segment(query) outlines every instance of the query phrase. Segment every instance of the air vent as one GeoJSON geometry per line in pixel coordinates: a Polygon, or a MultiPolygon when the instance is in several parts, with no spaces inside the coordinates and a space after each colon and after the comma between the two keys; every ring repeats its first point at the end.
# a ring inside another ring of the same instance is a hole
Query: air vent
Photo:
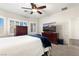
{"type": "Polygon", "coordinates": [[[65,7],[61,9],[63,11],[68,9],[68,7],[65,7]]]}

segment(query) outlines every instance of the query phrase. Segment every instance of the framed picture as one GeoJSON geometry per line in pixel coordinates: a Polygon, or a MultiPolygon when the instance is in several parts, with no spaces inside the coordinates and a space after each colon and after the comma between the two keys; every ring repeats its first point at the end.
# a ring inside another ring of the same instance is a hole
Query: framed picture
{"type": "Polygon", "coordinates": [[[43,31],[55,32],[56,32],[56,22],[51,22],[53,23],[47,23],[43,24],[43,31]]]}

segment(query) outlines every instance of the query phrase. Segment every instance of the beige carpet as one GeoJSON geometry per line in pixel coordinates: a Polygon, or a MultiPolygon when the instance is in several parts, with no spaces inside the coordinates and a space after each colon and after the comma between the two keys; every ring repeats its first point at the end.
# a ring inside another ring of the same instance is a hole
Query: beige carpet
{"type": "Polygon", "coordinates": [[[72,46],[62,45],[52,45],[52,49],[50,51],[50,55],[53,56],[79,56],[79,47],[72,46]]]}

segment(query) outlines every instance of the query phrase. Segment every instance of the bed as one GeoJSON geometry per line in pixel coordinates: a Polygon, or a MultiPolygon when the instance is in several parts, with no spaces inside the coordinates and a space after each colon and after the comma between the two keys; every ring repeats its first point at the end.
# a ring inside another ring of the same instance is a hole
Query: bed
{"type": "MultiPolygon", "coordinates": [[[[44,54],[45,50],[45,48],[44,48],[40,39],[41,38],[34,37],[27,35],[22,36],[10,37],[4,38],[0,38],[0,56],[40,56],[44,54]]],[[[49,49],[48,47],[47,51],[49,49]]]]}
{"type": "Polygon", "coordinates": [[[48,44],[43,41],[46,41],[46,38],[44,38],[37,36],[29,36],[27,32],[28,31],[28,27],[26,26],[16,26],[15,34],[16,35],[12,37],[8,37],[0,38],[0,56],[39,56],[44,55],[45,52],[49,51],[50,46],[46,45],[48,44]]]}

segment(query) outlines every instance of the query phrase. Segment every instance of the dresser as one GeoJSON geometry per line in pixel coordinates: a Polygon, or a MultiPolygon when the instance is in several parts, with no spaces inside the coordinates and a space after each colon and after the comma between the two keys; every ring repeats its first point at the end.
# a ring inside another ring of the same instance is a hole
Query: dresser
{"type": "Polygon", "coordinates": [[[27,35],[27,30],[28,32],[27,28],[29,27],[25,26],[16,26],[16,30],[14,31],[16,31],[15,36],[27,35]]]}
{"type": "Polygon", "coordinates": [[[48,38],[51,43],[57,44],[58,38],[58,33],[54,32],[42,32],[42,36],[44,36],[48,38]]]}

